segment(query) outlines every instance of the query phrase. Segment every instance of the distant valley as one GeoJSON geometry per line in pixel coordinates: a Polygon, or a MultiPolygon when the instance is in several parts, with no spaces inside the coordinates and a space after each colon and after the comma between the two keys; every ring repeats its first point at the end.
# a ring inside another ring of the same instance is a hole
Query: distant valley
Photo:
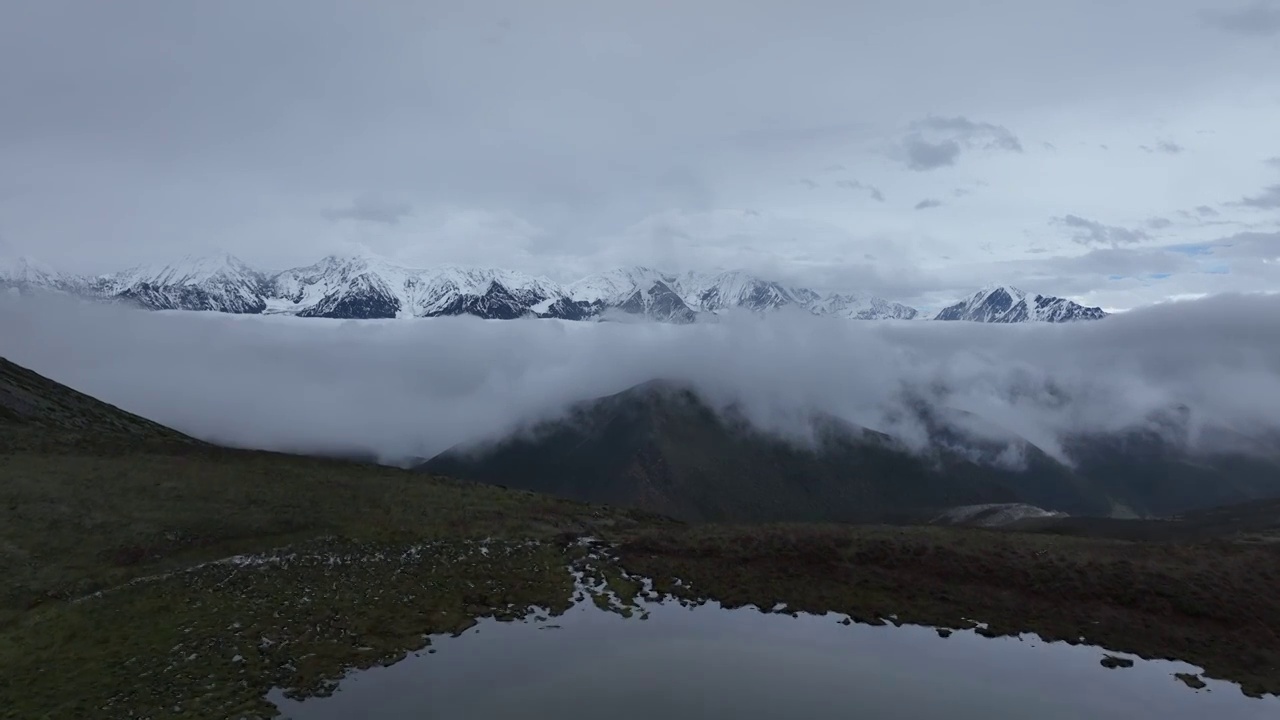
{"type": "Polygon", "coordinates": [[[167,266],[142,266],[116,273],[90,277],[65,274],[29,259],[0,260],[0,289],[22,294],[52,291],[100,301],[124,303],[150,310],[183,310],[249,314],[283,314],[305,317],[343,319],[380,319],[469,315],[487,319],[548,318],[567,320],[637,319],[673,323],[692,323],[728,311],[764,313],[790,308],[818,316],[862,320],[962,320],[991,323],[1058,322],[1099,319],[1108,315],[1098,307],[1085,307],[1068,299],[1027,293],[1007,285],[983,289],[928,318],[911,306],[863,293],[822,293],[765,279],[741,271],[671,273],[637,266],[597,274],[566,284],[512,270],[447,266],[425,269],[408,268],[380,258],[328,256],[316,264],[270,273],[258,270],[230,255],[188,258],[167,266]]]}

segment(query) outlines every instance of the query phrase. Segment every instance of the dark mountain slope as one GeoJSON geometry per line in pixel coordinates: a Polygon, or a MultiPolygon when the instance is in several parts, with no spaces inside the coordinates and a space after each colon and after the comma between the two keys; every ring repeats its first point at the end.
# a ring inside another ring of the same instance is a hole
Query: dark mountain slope
{"type": "Polygon", "coordinates": [[[1227,504],[1280,497],[1280,446],[1267,454],[1264,449],[1191,453],[1185,449],[1185,444],[1151,431],[1137,431],[1118,435],[1074,438],[1065,448],[1076,463],[1077,472],[1087,477],[1139,516],[1164,516],[1227,504]]]}
{"type": "Polygon", "coordinates": [[[1157,517],[1232,503],[1280,497],[1280,461],[1249,451],[1192,456],[1181,442],[1146,433],[1071,438],[1065,449],[1073,464],[1065,464],[1027,441],[993,441],[957,428],[982,421],[965,413],[917,408],[936,448],[927,457],[910,452],[887,437],[831,418],[819,420],[816,443],[806,448],[754,429],[731,411],[718,414],[688,389],[668,383],[648,383],[612,396],[579,403],[562,419],[544,422],[482,448],[454,448],[420,466],[431,472],[553,494],[582,501],[639,507],[693,521],[918,521],[934,511],[962,505],[996,502],[1024,502],[1049,510],[1084,516],[1157,517]]]}
{"type": "Polygon", "coordinates": [[[902,509],[940,508],[969,503],[1011,501],[1017,497],[1004,476],[961,460],[950,460],[941,468],[901,450],[884,436],[829,419],[821,422],[814,447],[808,449],[753,429],[731,412],[724,418],[686,388],[656,381],[611,396],[577,404],[565,419],[543,423],[496,444],[481,448],[449,450],[419,467],[430,472],[559,495],[588,502],[635,506],[689,520],[806,521],[868,521],[902,509]]]}
{"type": "Polygon", "coordinates": [[[947,464],[948,472],[963,472],[996,478],[1016,491],[1020,501],[1050,510],[1082,515],[1110,515],[1116,510],[1116,500],[1108,488],[1046,453],[1039,447],[1006,428],[993,426],[972,413],[949,408],[936,408],[923,403],[915,403],[912,411],[926,428],[932,446],[940,449],[940,457],[951,459],[947,464]],[[974,432],[960,430],[984,424],[992,436],[1005,436],[1004,442],[988,439],[974,432]],[[1007,462],[1010,454],[1015,455],[1016,463],[1007,462]],[[956,458],[966,458],[967,463],[956,458]]]}
{"type": "Polygon", "coordinates": [[[0,357],[0,451],[9,451],[53,444],[75,444],[98,441],[128,441],[147,444],[162,443],[195,444],[195,440],[175,431],[81,393],[0,357]]]}

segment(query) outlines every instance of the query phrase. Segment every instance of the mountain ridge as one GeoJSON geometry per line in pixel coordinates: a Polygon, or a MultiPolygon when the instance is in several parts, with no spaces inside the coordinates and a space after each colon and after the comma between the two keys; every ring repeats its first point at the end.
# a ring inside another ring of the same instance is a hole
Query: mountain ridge
{"type": "MultiPolygon", "coordinates": [[[[258,270],[229,254],[209,256],[188,256],[168,265],[145,265],[95,277],[68,276],[26,258],[0,263],[0,285],[24,293],[34,290],[51,290],[104,301],[125,302],[145,309],[214,311],[238,314],[280,314],[333,319],[381,319],[470,315],[488,319],[549,318],[568,320],[612,320],[630,317],[679,324],[695,322],[729,312],[768,313],[791,307],[816,316],[863,320],[926,320],[918,309],[862,292],[820,292],[763,278],[741,270],[671,273],[642,265],[592,274],[569,284],[507,269],[446,265],[415,269],[375,255],[330,255],[313,264],[270,273],[258,270]]],[[[1100,308],[1085,308],[1067,299],[1027,294],[1015,289],[985,290],[940,312],[934,319],[992,322],[1061,322],[1106,317],[1100,308]]]]}

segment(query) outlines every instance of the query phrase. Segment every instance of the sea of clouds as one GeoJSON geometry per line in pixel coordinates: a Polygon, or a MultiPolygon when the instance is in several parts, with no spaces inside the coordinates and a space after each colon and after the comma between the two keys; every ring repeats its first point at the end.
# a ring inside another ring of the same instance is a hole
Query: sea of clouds
{"type": "Polygon", "coordinates": [[[1155,418],[1181,406],[1193,446],[1223,430],[1265,440],[1280,437],[1280,295],[1230,295],[1147,307],[1095,322],[1004,326],[971,323],[843,321],[784,311],[767,317],[727,316],[720,322],[681,326],[651,323],[578,323],[547,320],[487,321],[469,317],[386,321],[349,321],[181,312],[149,312],[53,297],[21,298],[0,294],[0,355],[86,393],[200,438],[237,446],[296,452],[369,453],[389,463],[433,455],[457,444],[493,439],[522,423],[555,416],[571,403],[613,393],[655,378],[689,382],[717,406],[735,403],[760,427],[802,439],[806,432],[802,419],[818,411],[896,435],[917,448],[927,443],[916,412],[921,404],[958,411],[946,417],[971,419],[965,432],[1023,438],[1058,456],[1062,439],[1072,434],[1116,432],[1153,425],[1155,418]]]}

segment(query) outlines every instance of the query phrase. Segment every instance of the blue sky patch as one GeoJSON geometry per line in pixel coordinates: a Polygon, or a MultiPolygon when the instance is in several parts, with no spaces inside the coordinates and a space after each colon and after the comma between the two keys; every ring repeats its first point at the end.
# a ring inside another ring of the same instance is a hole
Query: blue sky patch
{"type": "Polygon", "coordinates": [[[1192,256],[1212,255],[1213,245],[1208,243],[1200,243],[1198,244],[1191,244],[1168,246],[1169,251],[1192,256]]]}

